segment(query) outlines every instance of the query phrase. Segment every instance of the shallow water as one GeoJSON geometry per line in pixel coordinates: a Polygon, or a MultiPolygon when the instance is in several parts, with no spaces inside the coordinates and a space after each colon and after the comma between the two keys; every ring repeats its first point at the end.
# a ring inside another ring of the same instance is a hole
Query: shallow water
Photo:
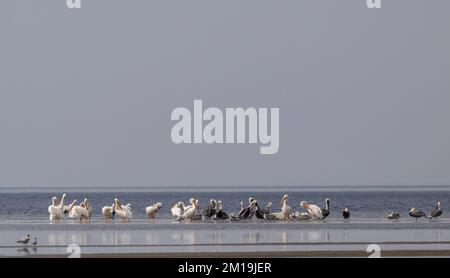
{"type": "MultiPolygon", "coordinates": [[[[331,213],[329,218],[341,218],[340,210],[347,206],[350,210],[352,217],[363,218],[384,218],[390,211],[397,211],[406,217],[408,210],[412,207],[420,208],[428,212],[435,206],[437,201],[441,201],[444,207],[450,202],[450,191],[445,190],[439,191],[424,191],[418,192],[406,189],[406,191],[329,191],[314,191],[304,192],[300,191],[280,192],[247,192],[243,191],[237,192],[114,192],[93,192],[83,193],[79,191],[67,193],[65,204],[75,199],[80,201],[87,197],[93,209],[93,219],[101,218],[101,208],[106,205],[111,205],[116,196],[124,203],[130,203],[133,210],[133,219],[145,219],[144,208],[159,201],[164,205],[158,214],[158,218],[171,219],[170,208],[175,202],[182,201],[187,203],[190,197],[198,198],[200,207],[206,206],[211,198],[219,199],[223,202],[225,211],[232,213],[238,211],[240,206],[240,201],[247,202],[249,196],[255,197],[259,202],[260,206],[265,206],[266,202],[273,201],[273,211],[279,210],[279,200],[284,193],[289,194],[289,202],[295,211],[300,211],[299,202],[303,200],[324,207],[325,198],[331,198],[331,213]]],[[[0,210],[0,220],[41,220],[48,219],[48,208],[52,196],[60,197],[63,192],[5,192],[0,190],[0,206],[4,209],[0,210]]]]}
{"type": "Polygon", "coordinates": [[[48,254],[67,255],[66,249],[69,244],[79,244],[82,253],[201,252],[308,251],[365,250],[368,244],[377,243],[385,250],[447,250],[450,242],[450,221],[445,212],[445,206],[450,200],[450,192],[448,188],[436,191],[426,191],[414,189],[401,191],[389,190],[340,191],[335,190],[297,190],[274,192],[269,190],[253,191],[202,192],[160,191],[104,192],[96,190],[85,193],[73,189],[67,192],[67,203],[74,199],[81,200],[87,197],[94,209],[92,220],[84,223],[66,219],[57,224],[49,223],[47,208],[53,195],[60,196],[63,192],[53,192],[47,189],[41,192],[5,191],[0,190],[0,204],[4,209],[0,211],[0,255],[13,256],[48,254]],[[254,196],[262,205],[271,200],[274,204],[273,211],[279,210],[278,200],[285,193],[289,194],[289,201],[294,210],[299,211],[298,203],[303,200],[322,205],[325,198],[331,198],[331,215],[324,221],[297,221],[293,222],[252,220],[237,222],[207,220],[209,221],[179,222],[172,220],[169,211],[171,205],[180,200],[186,202],[191,197],[199,198],[201,208],[213,197],[222,200],[228,213],[238,211],[240,200],[246,202],[249,196],[254,196]],[[123,202],[131,204],[134,212],[132,221],[127,223],[116,221],[105,222],[100,214],[101,206],[110,205],[116,196],[123,202]],[[437,220],[420,219],[416,221],[406,214],[410,207],[421,208],[429,212],[438,200],[444,204],[444,216],[437,220]],[[19,237],[28,234],[39,239],[38,248],[22,248],[15,242],[19,237]],[[163,207],[154,220],[145,219],[144,207],[159,201],[163,202],[163,207]],[[339,210],[347,206],[351,212],[351,218],[349,222],[343,220],[339,210]],[[399,211],[402,216],[400,220],[387,220],[385,216],[392,211],[399,211]]]}

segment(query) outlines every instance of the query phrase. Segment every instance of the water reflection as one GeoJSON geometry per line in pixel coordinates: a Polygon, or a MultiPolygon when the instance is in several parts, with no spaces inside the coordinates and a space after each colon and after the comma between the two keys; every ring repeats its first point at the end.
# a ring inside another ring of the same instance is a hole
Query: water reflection
{"type": "Polygon", "coordinates": [[[49,245],[58,246],[72,244],[84,245],[88,245],[88,232],[73,232],[69,233],[65,232],[52,232],[48,234],[48,243],[49,245]]]}

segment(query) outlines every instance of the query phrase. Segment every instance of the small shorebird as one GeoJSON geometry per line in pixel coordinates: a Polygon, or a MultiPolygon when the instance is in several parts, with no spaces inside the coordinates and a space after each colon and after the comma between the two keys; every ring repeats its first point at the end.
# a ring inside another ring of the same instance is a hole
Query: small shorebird
{"type": "Polygon", "coordinates": [[[32,245],[35,246],[37,246],[38,242],[36,237],[35,236],[33,242],[32,240],[32,245]]]}
{"type": "Polygon", "coordinates": [[[27,245],[30,239],[30,235],[25,236],[27,237],[23,237],[17,241],[17,243],[21,243],[25,246],[27,245]]]}

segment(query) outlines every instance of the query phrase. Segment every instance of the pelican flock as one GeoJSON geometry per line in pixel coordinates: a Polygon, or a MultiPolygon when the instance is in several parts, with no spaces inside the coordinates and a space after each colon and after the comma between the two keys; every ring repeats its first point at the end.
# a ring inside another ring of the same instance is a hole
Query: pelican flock
{"type": "MultiPolygon", "coordinates": [[[[301,201],[298,206],[305,211],[300,211],[294,212],[288,202],[289,198],[288,194],[284,194],[281,198],[280,203],[280,211],[272,212],[272,202],[269,201],[265,206],[260,206],[258,200],[253,197],[249,197],[246,206],[241,200],[239,211],[229,214],[224,209],[224,204],[221,200],[211,199],[203,209],[200,208],[199,200],[193,197],[189,199],[188,205],[181,201],[174,203],[170,208],[170,213],[176,221],[212,220],[222,220],[240,221],[251,220],[254,215],[257,220],[282,220],[286,221],[297,220],[319,221],[324,219],[330,215],[330,198],[325,198],[325,207],[321,208],[317,205],[309,203],[306,201],[301,201]]],[[[83,222],[91,219],[93,212],[93,208],[85,197],[81,203],[77,204],[77,200],[73,200],[70,204],[64,205],[66,194],[64,193],[59,200],[56,196],[52,196],[50,205],[48,208],[50,222],[57,223],[66,215],[70,219],[77,220],[83,222]]],[[[117,217],[124,222],[129,222],[133,217],[133,211],[130,204],[124,204],[115,197],[113,203],[102,207],[101,213],[103,217],[107,222],[113,220],[117,217]]],[[[436,219],[442,216],[443,212],[441,202],[437,202],[435,206],[428,216],[422,209],[412,208],[407,213],[418,222],[418,218],[436,219]]],[[[157,202],[152,205],[145,207],[144,210],[145,214],[148,219],[154,219],[160,211],[163,206],[162,202],[157,202]]],[[[395,220],[400,218],[400,213],[393,211],[384,217],[390,220],[395,220]]],[[[348,221],[350,217],[350,211],[347,207],[340,211],[345,221],[348,221]]]]}

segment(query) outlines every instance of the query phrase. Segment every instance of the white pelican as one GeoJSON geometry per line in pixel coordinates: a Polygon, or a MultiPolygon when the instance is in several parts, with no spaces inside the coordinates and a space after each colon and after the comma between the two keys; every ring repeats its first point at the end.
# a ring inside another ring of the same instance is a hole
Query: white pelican
{"type": "Polygon", "coordinates": [[[195,198],[190,198],[189,200],[189,204],[191,205],[186,206],[185,207],[183,202],[184,211],[186,211],[190,209],[193,204],[196,200],[195,198]]]}
{"type": "Polygon", "coordinates": [[[184,207],[185,207],[183,202],[179,202],[175,204],[174,204],[171,209],[171,212],[174,217],[178,219],[181,218],[184,213],[184,207]]]}
{"type": "Polygon", "coordinates": [[[289,206],[287,202],[288,200],[288,195],[286,194],[282,197],[281,202],[281,211],[283,215],[283,219],[286,220],[291,220],[292,210],[291,206],[289,206]]]}
{"type": "Polygon", "coordinates": [[[191,201],[192,201],[190,206],[185,207],[184,213],[182,216],[183,219],[187,219],[192,220],[194,219],[197,211],[198,205],[198,200],[191,198],[190,202],[191,201]]]}
{"type": "Polygon", "coordinates": [[[300,206],[306,209],[308,209],[307,210],[311,216],[312,219],[322,219],[323,217],[322,213],[322,209],[316,205],[310,204],[309,205],[306,201],[302,201],[300,204],[300,206]]]}
{"type": "Polygon", "coordinates": [[[272,203],[270,202],[268,202],[265,209],[261,209],[259,206],[258,202],[256,202],[255,206],[256,208],[255,215],[257,219],[266,219],[267,216],[265,215],[269,215],[271,213],[271,209],[272,203]]]}
{"type": "Polygon", "coordinates": [[[68,214],[71,210],[72,208],[75,204],[77,200],[74,200],[70,205],[66,206],[65,205],[63,210],[64,214],[68,214]]]}
{"type": "Polygon", "coordinates": [[[52,203],[48,208],[48,210],[50,217],[49,216],[50,221],[59,222],[59,220],[63,217],[64,213],[64,199],[66,195],[65,192],[62,196],[62,197],[59,204],[57,202],[57,197],[52,197],[52,203]]]}
{"type": "Polygon", "coordinates": [[[87,219],[88,215],[88,213],[85,207],[84,208],[81,204],[79,205],[74,205],[69,212],[69,218],[76,220],[80,220],[80,222],[84,220],[82,219],[87,219]]]}
{"type": "Polygon", "coordinates": [[[115,211],[115,203],[114,203],[110,206],[104,206],[102,209],[102,215],[104,216],[105,220],[112,219],[114,219],[115,211]]]}
{"type": "Polygon", "coordinates": [[[159,211],[162,206],[162,203],[160,202],[157,203],[150,206],[146,207],[145,211],[148,218],[155,218],[156,213],[159,211]]]}
{"type": "Polygon", "coordinates": [[[115,201],[115,211],[118,216],[123,220],[121,221],[130,221],[132,217],[132,213],[131,206],[130,204],[125,205],[121,205],[120,201],[116,198],[115,201]]]}

